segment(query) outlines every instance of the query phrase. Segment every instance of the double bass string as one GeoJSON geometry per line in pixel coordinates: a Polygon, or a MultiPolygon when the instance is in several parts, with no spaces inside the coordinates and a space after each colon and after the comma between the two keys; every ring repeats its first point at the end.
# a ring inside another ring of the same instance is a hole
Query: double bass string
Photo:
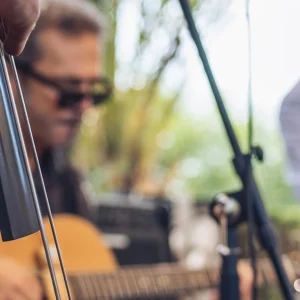
{"type": "Polygon", "coordinates": [[[34,144],[32,133],[29,126],[30,126],[24,100],[19,81],[17,77],[17,72],[16,68],[15,63],[12,56],[9,56],[10,62],[12,67],[14,79],[17,85],[17,88],[21,105],[23,106],[22,111],[26,124],[29,129],[30,141],[32,150],[34,154],[34,160],[38,173],[38,178],[41,184],[43,192],[44,200],[46,204],[47,209],[47,213],[51,228],[52,234],[53,235],[56,248],[60,264],[68,295],[69,299],[71,299],[71,295],[67,277],[66,274],[60,249],[58,240],[54,224],[51,210],[42,174],[38,158],[34,144]]]}
{"type": "MultiPolygon", "coordinates": [[[[59,258],[60,266],[63,276],[65,285],[69,299],[72,299],[69,285],[66,273],[64,266],[60,248],[54,224],[50,206],[44,182],[34,141],[29,120],[23,95],[22,90],[18,76],[16,67],[14,59],[11,55],[8,55],[10,63],[12,68],[13,78],[17,88],[18,96],[21,109],[26,125],[30,142],[30,145],[34,160],[38,173],[38,179],[40,182],[42,187],[44,199],[47,209],[47,215],[50,222],[51,229],[54,240],[57,253],[59,258]]],[[[50,252],[49,245],[45,231],[43,223],[41,211],[32,176],[29,166],[29,163],[27,158],[25,146],[24,145],[25,158],[27,161],[27,171],[29,174],[30,183],[33,194],[34,204],[37,214],[43,244],[48,265],[55,294],[57,299],[61,299],[56,277],[50,252]]],[[[3,43],[1,43],[1,58],[5,71],[6,69],[5,57],[3,43]]],[[[5,76],[7,83],[7,85],[10,89],[10,80],[7,71],[6,72],[5,76]]],[[[1,20],[4,33],[6,35],[4,22],[1,20]]],[[[20,136],[23,137],[22,132],[20,132],[20,136]]],[[[15,115],[17,113],[15,107],[15,115]]],[[[14,107],[14,104],[11,98],[12,103],[14,107]]]]}

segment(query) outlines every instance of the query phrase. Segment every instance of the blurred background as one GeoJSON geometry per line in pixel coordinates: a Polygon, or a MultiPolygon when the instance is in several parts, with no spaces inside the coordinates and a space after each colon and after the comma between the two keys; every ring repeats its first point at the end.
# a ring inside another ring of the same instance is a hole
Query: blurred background
{"type": "MultiPolygon", "coordinates": [[[[93,191],[97,193],[110,192],[131,193],[172,198],[175,193],[185,193],[194,201],[207,200],[220,191],[238,189],[240,184],[231,166],[232,153],[203,69],[185,25],[178,1],[124,0],[115,1],[93,0],[107,16],[109,30],[106,47],[106,74],[114,81],[115,91],[112,103],[97,110],[90,111],[86,117],[76,149],[73,154],[74,161],[87,175],[93,191]]],[[[298,0],[251,1],[251,13],[253,48],[253,92],[255,115],[255,127],[254,140],[265,150],[265,163],[254,165],[265,203],[271,215],[283,221],[297,221],[299,212],[290,189],[285,182],[284,153],[279,128],[278,113],[282,99],[298,78],[299,63],[298,56],[300,45],[297,40],[297,30],[300,22],[297,16],[300,6],[298,0]]],[[[242,146],[246,151],[247,133],[247,87],[248,73],[247,62],[248,56],[245,5],[244,1],[230,0],[199,0],[191,2],[196,20],[214,73],[242,146]]]]}
{"type": "MultiPolygon", "coordinates": [[[[204,71],[186,27],[178,0],[92,0],[106,14],[109,29],[105,51],[105,71],[115,86],[113,101],[106,106],[87,112],[77,144],[72,154],[73,161],[87,176],[87,190],[97,196],[95,202],[100,201],[103,194],[128,195],[168,199],[176,205],[184,198],[188,205],[205,204],[218,192],[239,190],[241,185],[231,165],[232,153],[204,71]]],[[[264,202],[272,219],[281,233],[284,241],[297,246],[300,209],[285,179],[285,156],[279,126],[279,110],[283,98],[298,79],[300,66],[300,44],[298,40],[300,3],[296,0],[252,0],[250,6],[252,33],[253,93],[255,124],[254,141],[264,149],[265,157],[264,163],[255,163],[255,171],[264,202]]],[[[194,0],[190,3],[215,76],[242,147],[246,152],[247,140],[247,108],[248,52],[245,1],[229,0],[194,0]]]]}

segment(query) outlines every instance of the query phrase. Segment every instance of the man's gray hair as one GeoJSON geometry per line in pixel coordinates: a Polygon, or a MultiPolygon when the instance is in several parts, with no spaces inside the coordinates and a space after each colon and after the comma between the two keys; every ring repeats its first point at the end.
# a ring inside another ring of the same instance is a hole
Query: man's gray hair
{"type": "Polygon", "coordinates": [[[87,0],[41,0],[41,13],[36,25],[30,37],[22,54],[16,59],[31,64],[40,59],[43,54],[38,40],[39,34],[46,29],[56,29],[67,35],[79,35],[85,33],[91,33],[103,37],[106,30],[106,23],[104,17],[97,7],[87,0]]]}

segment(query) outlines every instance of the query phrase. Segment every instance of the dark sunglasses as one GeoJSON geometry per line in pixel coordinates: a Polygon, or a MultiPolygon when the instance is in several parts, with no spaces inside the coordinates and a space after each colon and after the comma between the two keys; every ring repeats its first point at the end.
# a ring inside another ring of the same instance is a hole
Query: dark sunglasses
{"type": "Polygon", "coordinates": [[[89,80],[82,80],[73,78],[65,79],[59,79],[55,80],[37,72],[28,64],[16,61],[16,65],[17,69],[33,78],[42,83],[57,90],[60,94],[59,99],[59,106],[63,108],[70,107],[86,98],[92,99],[94,105],[99,105],[103,103],[108,100],[112,93],[112,86],[107,78],[101,77],[95,79],[89,80]],[[79,86],[82,82],[89,83],[91,87],[91,92],[86,93],[82,93],[74,90],[79,86]]]}

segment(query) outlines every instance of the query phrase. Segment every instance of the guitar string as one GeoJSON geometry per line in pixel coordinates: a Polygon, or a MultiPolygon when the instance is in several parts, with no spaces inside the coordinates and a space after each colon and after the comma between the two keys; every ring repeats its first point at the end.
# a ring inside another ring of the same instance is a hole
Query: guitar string
{"type": "MultiPolygon", "coordinates": [[[[47,194],[41,170],[35,146],[30,124],[25,103],[24,98],[15,63],[14,59],[12,55],[8,55],[10,63],[12,68],[14,81],[16,85],[18,94],[18,99],[22,109],[21,109],[29,135],[31,149],[33,153],[34,161],[38,171],[38,176],[43,190],[44,198],[46,205],[48,218],[50,222],[51,230],[54,240],[56,249],[59,259],[60,265],[63,275],[64,281],[68,296],[70,300],[72,299],[70,289],[67,278],[60,249],[51,211],[47,194]]],[[[60,300],[60,294],[54,269],[48,242],[43,223],[41,211],[36,192],[33,179],[30,171],[28,170],[30,181],[31,188],[33,192],[34,205],[37,213],[39,225],[41,231],[41,235],[46,257],[55,293],[56,298],[60,300]]],[[[6,31],[3,19],[1,19],[2,23],[2,28],[6,37],[6,31]]],[[[3,44],[1,44],[2,50],[2,59],[5,63],[3,44]]],[[[10,82],[7,83],[10,85],[10,82]]],[[[26,152],[25,155],[26,158],[26,152]]]]}

